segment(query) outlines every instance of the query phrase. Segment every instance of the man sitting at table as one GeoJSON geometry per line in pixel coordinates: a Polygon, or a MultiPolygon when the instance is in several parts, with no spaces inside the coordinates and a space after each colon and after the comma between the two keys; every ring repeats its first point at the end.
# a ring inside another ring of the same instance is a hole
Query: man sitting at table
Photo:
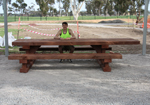
{"type": "MultiPolygon", "coordinates": [[[[76,39],[76,38],[72,30],[68,28],[68,23],[67,22],[63,22],[62,25],[63,29],[59,30],[54,38],[55,39],[63,40],[67,40],[76,39]]],[[[63,50],[68,51],[69,49],[70,53],[73,53],[74,51],[74,46],[70,45],[59,45],[59,52],[62,53],[63,53],[63,50]]],[[[69,62],[72,62],[71,58],[70,60],[69,58],[69,62]]],[[[61,59],[60,62],[63,62],[63,59],[61,59]]]]}

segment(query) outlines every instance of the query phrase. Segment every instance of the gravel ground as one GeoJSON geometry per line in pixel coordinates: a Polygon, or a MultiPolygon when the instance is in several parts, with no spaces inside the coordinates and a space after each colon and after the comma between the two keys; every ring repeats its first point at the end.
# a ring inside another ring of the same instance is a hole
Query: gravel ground
{"type": "Polygon", "coordinates": [[[143,56],[139,54],[126,54],[128,55],[123,55],[123,59],[119,60],[114,60],[110,65],[112,69],[112,72],[103,72],[100,68],[98,64],[95,60],[73,60],[73,63],[63,62],[65,63],[58,63],[58,60],[37,60],[31,70],[27,73],[18,73],[21,66],[16,60],[10,61],[4,55],[0,55],[0,66],[1,64],[0,73],[0,105],[149,105],[150,101],[150,55],[143,56]]]}

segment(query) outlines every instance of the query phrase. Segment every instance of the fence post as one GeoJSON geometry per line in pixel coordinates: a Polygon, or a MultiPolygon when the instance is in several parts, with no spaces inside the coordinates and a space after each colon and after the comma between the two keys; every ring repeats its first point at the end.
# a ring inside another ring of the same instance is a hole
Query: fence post
{"type": "Polygon", "coordinates": [[[40,16],[40,20],[42,21],[42,16],[40,16]]]}
{"type": "Polygon", "coordinates": [[[15,15],[15,22],[16,20],[16,13],[15,15]]]}
{"type": "Polygon", "coordinates": [[[28,16],[28,22],[29,20],[29,14],[28,16]]]}
{"type": "Polygon", "coordinates": [[[131,13],[130,15],[130,20],[131,18],[131,13]]]}
{"type": "Polygon", "coordinates": [[[23,21],[23,16],[21,16],[21,20],[23,21]]]}
{"type": "Polygon", "coordinates": [[[129,14],[128,16],[128,28],[129,26],[129,14]]]}

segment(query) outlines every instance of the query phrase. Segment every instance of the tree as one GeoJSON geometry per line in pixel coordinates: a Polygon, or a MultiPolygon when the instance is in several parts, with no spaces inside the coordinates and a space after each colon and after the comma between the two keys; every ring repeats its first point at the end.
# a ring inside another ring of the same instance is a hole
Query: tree
{"type": "Polygon", "coordinates": [[[92,12],[92,8],[93,6],[91,1],[87,2],[86,1],[86,6],[87,14],[91,14],[92,12]]]}
{"type": "Polygon", "coordinates": [[[46,16],[49,9],[49,5],[54,3],[56,1],[54,0],[36,0],[37,5],[39,5],[41,13],[42,13],[42,16],[46,16]]]}
{"type": "Polygon", "coordinates": [[[113,12],[114,8],[114,5],[113,0],[109,0],[108,6],[109,4],[108,9],[108,13],[110,16],[114,14],[114,10],[113,12]]]}
{"type": "Polygon", "coordinates": [[[115,4],[115,7],[114,7],[117,12],[117,14],[122,14],[126,12],[129,8],[129,7],[131,0],[114,0],[115,4]]]}
{"type": "Polygon", "coordinates": [[[62,1],[63,5],[63,9],[65,10],[66,16],[68,16],[68,12],[70,5],[70,0],[64,0],[62,1]]]}
{"type": "MultiPolygon", "coordinates": [[[[117,2],[116,5],[118,2],[118,0],[114,1],[116,0],[103,0],[103,11],[105,15],[110,15],[110,16],[114,14],[115,10],[114,11],[115,6],[115,2],[117,2]]],[[[119,8],[115,9],[118,10],[118,9],[119,8]]]]}
{"type": "Polygon", "coordinates": [[[95,0],[92,2],[96,5],[95,6],[98,10],[98,14],[100,17],[102,7],[104,6],[104,2],[106,1],[102,0],[95,0]]]}
{"type": "Polygon", "coordinates": [[[9,6],[8,9],[9,15],[11,13],[12,15],[13,9],[13,8],[9,6]]]}
{"type": "Polygon", "coordinates": [[[136,7],[136,13],[137,21],[139,21],[139,17],[140,17],[142,11],[142,7],[144,4],[144,0],[136,0],[136,5],[137,9],[136,7]]]}
{"type": "Polygon", "coordinates": [[[85,0],[77,0],[79,1],[74,0],[70,0],[70,2],[73,14],[74,18],[74,20],[78,20],[78,18],[80,11],[82,7],[85,2],[85,0]]]}
{"type": "Polygon", "coordinates": [[[19,11],[19,5],[16,3],[12,3],[13,10],[14,14],[18,11],[19,11]]]}
{"type": "Polygon", "coordinates": [[[142,7],[144,4],[145,3],[144,0],[131,0],[130,2],[129,11],[131,15],[135,14],[137,18],[137,20],[138,22],[141,14],[142,12],[143,14],[143,10],[142,7]]]}
{"type": "Polygon", "coordinates": [[[136,7],[134,2],[136,1],[131,0],[129,8],[129,11],[130,15],[134,15],[136,12],[136,7]]]}
{"type": "Polygon", "coordinates": [[[23,2],[25,1],[23,0],[16,0],[16,4],[15,2],[11,5],[16,8],[16,10],[20,11],[22,15],[24,13],[27,6],[27,4],[23,2]]]}
{"type": "Polygon", "coordinates": [[[22,9],[22,13],[25,13],[25,8],[26,10],[27,4],[26,3],[22,3],[20,8],[22,9]]]}
{"type": "Polygon", "coordinates": [[[31,6],[27,6],[29,7],[25,9],[25,14],[29,15],[31,11],[35,11],[34,7],[35,5],[33,2],[31,6]]]}
{"type": "Polygon", "coordinates": [[[57,9],[55,8],[54,7],[53,12],[56,16],[57,14],[57,9]]]}
{"type": "MultiPolygon", "coordinates": [[[[0,6],[2,6],[3,11],[4,9],[3,4],[3,0],[0,0],[0,6]]],[[[11,4],[11,0],[7,0],[7,4],[11,4]]]]}
{"type": "Polygon", "coordinates": [[[61,8],[60,3],[61,5],[62,0],[57,0],[58,3],[59,1],[59,13],[61,17],[61,8]]]}
{"type": "Polygon", "coordinates": [[[54,15],[54,8],[51,6],[49,6],[50,14],[51,16],[54,15]]]}
{"type": "Polygon", "coordinates": [[[98,0],[87,0],[89,1],[85,1],[87,13],[90,14],[94,13],[92,14],[96,15],[97,14],[97,10],[98,6],[96,5],[96,1],[98,0]]]}

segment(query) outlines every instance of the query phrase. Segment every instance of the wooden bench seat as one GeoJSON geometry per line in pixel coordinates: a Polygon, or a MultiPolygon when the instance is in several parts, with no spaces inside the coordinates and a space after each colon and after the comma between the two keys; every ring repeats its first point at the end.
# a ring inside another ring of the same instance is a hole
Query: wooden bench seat
{"type": "Polygon", "coordinates": [[[71,53],[64,54],[60,54],[61,53],[57,54],[12,54],[8,56],[9,61],[10,60],[21,59],[31,60],[42,59],[122,59],[122,55],[118,53],[77,53],[69,54],[71,53]]]}
{"type": "MultiPolygon", "coordinates": [[[[36,51],[58,51],[58,46],[42,46],[36,51]]],[[[90,51],[95,50],[90,46],[73,46],[75,47],[75,51],[90,51]]],[[[112,50],[112,48],[110,47],[108,48],[102,48],[102,50],[112,50]]],[[[26,51],[26,49],[21,48],[18,50],[22,51],[26,51]]]]}
{"type": "Polygon", "coordinates": [[[63,54],[57,53],[59,54],[12,54],[8,56],[8,59],[11,60],[19,60],[20,63],[22,63],[22,69],[21,67],[20,72],[25,73],[27,73],[32,66],[35,60],[38,59],[97,59],[104,72],[110,72],[111,70],[110,66],[109,68],[109,63],[112,62],[112,59],[122,59],[122,55],[118,53],[72,53],[74,54],[68,53],[63,54]]]}

